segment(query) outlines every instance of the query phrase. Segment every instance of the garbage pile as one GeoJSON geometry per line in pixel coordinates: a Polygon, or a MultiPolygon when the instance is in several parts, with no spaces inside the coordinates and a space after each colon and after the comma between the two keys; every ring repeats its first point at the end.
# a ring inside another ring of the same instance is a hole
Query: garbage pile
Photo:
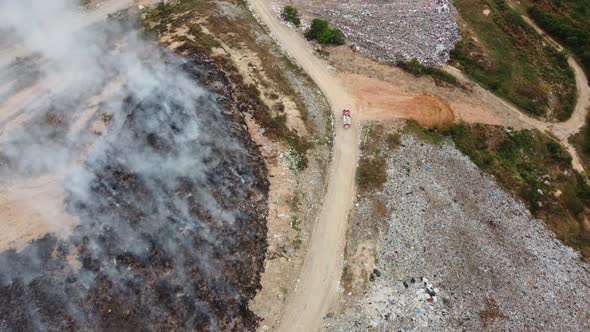
{"type": "MultiPolygon", "coordinates": [[[[535,220],[523,205],[499,187],[493,178],[483,174],[470,160],[449,144],[433,145],[423,143],[412,136],[406,135],[401,138],[400,148],[388,158],[388,180],[383,191],[391,212],[387,217],[387,229],[374,238],[378,250],[375,269],[379,272],[368,277],[366,290],[356,296],[351,293],[343,294],[342,313],[324,321],[325,331],[457,331],[506,331],[590,331],[590,276],[588,263],[583,263],[578,253],[555,239],[540,220],[535,220]]],[[[364,219],[367,230],[382,221],[374,219],[364,219]]],[[[362,200],[358,209],[371,209],[362,200]]]]}
{"type": "Polygon", "coordinates": [[[322,18],[327,19],[345,33],[350,43],[359,51],[369,56],[382,61],[396,61],[418,59],[422,64],[440,66],[448,62],[452,50],[456,42],[460,40],[460,35],[455,17],[456,11],[450,0],[400,0],[388,1],[316,0],[296,1],[278,0],[279,7],[289,4],[297,6],[302,12],[304,22],[309,22],[314,18],[322,18]]]}

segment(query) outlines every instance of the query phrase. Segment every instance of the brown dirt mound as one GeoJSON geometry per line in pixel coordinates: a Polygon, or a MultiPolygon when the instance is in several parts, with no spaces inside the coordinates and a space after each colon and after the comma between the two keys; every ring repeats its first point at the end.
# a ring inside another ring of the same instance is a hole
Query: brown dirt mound
{"type": "Polygon", "coordinates": [[[404,92],[391,84],[377,79],[369,78],[358,75],[346,75],[347,86],[355,96],[360,109],[362,119],[367,120],[412,119],[424,126],[431,127],[445,127],[453,123],[456,118],[455,114],[449,105],[437,97],[430,95],[412,95],[404,92]]]}

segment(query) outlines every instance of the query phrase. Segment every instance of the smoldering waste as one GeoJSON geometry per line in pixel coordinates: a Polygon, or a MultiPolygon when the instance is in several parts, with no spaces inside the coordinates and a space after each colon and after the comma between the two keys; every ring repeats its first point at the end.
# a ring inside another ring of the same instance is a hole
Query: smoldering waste
{"type": "MultiPolygon", "coordinates": [[[[259,285],[266,244],[267,183],[264,165],[259,152],[250,139],[240,111],[250,107],[239,102],[239,88],[233,88],[221,65],[198,53],[184,60],[151,49],[152,57],[164,58],[147,65],[145,72],[174,78],[173,83],[155,84],[139,95],[130,81],[121,88],[119,108],[114,114],[111,127],[100,143],[87,144],[92,133],[83,133],[71,140],[65,135],[56,135],[55,130],[41,130],[50,114],[69,118],[71,104],[54,102],[68,95],[51,96],[54,104],[36,103],[34,116],[24,128],[13,133],[2,146],[1,177],[25,176],[47,172],[47,167],[29,167],[22,161],[44,149],[64,151],[59,158],[67,159],[88,148],[84,162],[70,171],[65,184],[67,210],[81,220],[73,236],[63,241],[50,234],[33,242],[20,252],[12,250],[0,253],[0,331],[58,330],[81,330],[141,331],[146,330],[253,330],[258,320],[247,306],[259,285]]],[[[94,93],[89,89],[75,97],[82,100],[94,93]]],[[[122,73],[114,72],[107,76],[116,77],[122,73]]]]}

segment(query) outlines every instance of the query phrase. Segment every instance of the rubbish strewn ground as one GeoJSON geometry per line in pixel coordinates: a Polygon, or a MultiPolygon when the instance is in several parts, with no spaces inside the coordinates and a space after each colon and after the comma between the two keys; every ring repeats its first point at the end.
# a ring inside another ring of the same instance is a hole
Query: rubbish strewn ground
{"type": "Polygon", "coordinates": [[[304,29],[314,17],[327,19],[344,32],[351,43],[363,53],[377,59],[385,61],[418,59],[422,63],[433,65],[444,65],[449,59],[449,52],[460,38],[455,18],[456,12],[451,1],[445,0],[363,1],[313,0],[309,1],[293,0],[277,0],[274,8],[278,13],[285,5],[290,4],[300,9],[303,15],[304,29]]]}
{"type": "Polygon", "coordinates": [[[501,189],[491,177],[483,174],[470,160],[448,144],[437,146],[421,142],[413,136],[403,135],[399,146],[387,161],[387,180],[383,190],[361,196],[350,221],[349,243],[347,249],[347,272],[344,280],[343,312],[324,318],[325,331],[388,331],[407,330],[434,331],[449,330],[578,331],[587,331],[590,327],[590,277],[587,263],[583,263],[579,255],[555,239],[540,221],[534,219],[523,205],[501,189]],[[372,242],[374,249],[365,245],[372,242]],[[385,206],[374,203],[384,201],[385,206]]]}

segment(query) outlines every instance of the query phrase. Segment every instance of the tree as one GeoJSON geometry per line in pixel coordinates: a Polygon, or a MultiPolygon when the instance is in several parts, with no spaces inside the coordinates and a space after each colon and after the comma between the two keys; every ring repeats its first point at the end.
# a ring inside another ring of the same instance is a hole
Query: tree
{"type": "Polygon", "coordinates": [[[312,22],[310,29],[305,33],[305,37],[309,40],[317,40],[319,41],[320,36],[326,33],[329,29],[329,25],[328,21],[319,19],[314,19],[312,22]]]}
{"type": "Polygon", "coordinates": [[[343,45],[345,42],[345,37],[344,33],[340,30],[335,28],[331,28],[328,21],[319,19],[314,19],[309,30],[305,33],[305,37],[309,40],[316,40],[322,44],[330,44],[343,45]]]}
{"type": "Polygon", "coordinates": [[[339,29],[333,29],[334,33],[334,38],[332,42],[333,43],[337,45],[344,45],[346,40],[345,34],[339,29]]]}

